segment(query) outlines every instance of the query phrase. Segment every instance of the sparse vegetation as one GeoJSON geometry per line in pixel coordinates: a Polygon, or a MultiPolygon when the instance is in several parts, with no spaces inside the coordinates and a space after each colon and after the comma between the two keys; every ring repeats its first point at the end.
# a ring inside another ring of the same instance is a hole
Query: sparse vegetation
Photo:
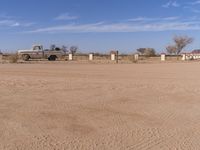
{"type": "Polygon", "coordinates": [[[8,59],[9,59],[9,62],[12,63],[17,63],[18,61],[18,56],[16,52],[15,54],[11,54],[8,59]]]}
{"type": "Polygon", "coordinates": [[[55,50],[56,46],[57,45],[53,44],[50,46],[50,50],[55,50]]]}
{"type": "Polygon", "coordinates": [[[55,45],[56,44],[52,44],[50,47],[50,50],[58,50],[56,51],[63,50],[65,52],[69,52],[73,54],[74,56],[76,54],[78,50],[78,46],[73,46],[69,47],[69,50],[68,47],[64,45],[60,47],[55,45]]]}
{"type": "Polygon", "coordinates": [[[138,51],[136,52],[138,52],[142,55],[149,56],[150,57],[151,56],[155,56],[156,54],[156,53],[155,49],[151,48],[140,48],[136,50],[138,51]]]}
{"type": "Polygon", "coordinates": [[[53,43],[50,47],[50,50],[53,51],[55,50],[56,51],[62,50],[62,48],[58,47],[54,44],[53,43]]]}

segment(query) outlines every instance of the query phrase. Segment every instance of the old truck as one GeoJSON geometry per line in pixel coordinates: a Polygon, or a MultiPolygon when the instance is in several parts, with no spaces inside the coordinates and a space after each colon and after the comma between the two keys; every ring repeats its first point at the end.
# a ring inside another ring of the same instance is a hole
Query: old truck
{"type": "Polygon", "coordinates": [[[31,59],[48,59],[50,61],[55,61],[56,59],[63,58],[66,56],[66,52],[60,49],[47,50],[49,49],[44,50],[42,45],[35,45],[31,48],[33,49],[27,50],[19,50],[17,51],[18,55],[18,57],[24,60],[25,61],[27,61],[31,59]]]}

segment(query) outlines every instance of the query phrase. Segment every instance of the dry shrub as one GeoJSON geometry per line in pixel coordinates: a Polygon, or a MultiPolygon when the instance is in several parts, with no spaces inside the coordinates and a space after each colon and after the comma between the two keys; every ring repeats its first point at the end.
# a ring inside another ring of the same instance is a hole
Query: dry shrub
{"type": "Polygon", "coordinates": [[[12,63],[17,63],[18,61],[18,55],[16,54],[11,54],[9,57],[9,62],[12,63]]]}

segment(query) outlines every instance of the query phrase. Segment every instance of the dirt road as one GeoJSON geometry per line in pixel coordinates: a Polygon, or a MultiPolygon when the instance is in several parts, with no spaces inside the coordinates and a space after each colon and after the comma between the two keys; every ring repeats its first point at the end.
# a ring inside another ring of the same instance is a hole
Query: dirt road
{"type": "Polygon", "coordinates": [[[200,149],[200,63],[166,63],[162,64],[138,64],[120,65],[112,64],[108,65],[76,64],[8,64],[0,65],[0,149],[5,150],[65,150],[146,150],[167,150],[171,149],[175,150],[196,150],[200,149]]]}

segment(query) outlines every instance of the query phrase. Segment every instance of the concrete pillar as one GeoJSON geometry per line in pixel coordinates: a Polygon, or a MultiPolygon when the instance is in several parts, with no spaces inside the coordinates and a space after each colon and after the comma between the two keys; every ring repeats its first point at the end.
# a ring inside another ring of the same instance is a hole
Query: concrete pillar
{"type": "Polygon", "coordinates": [[[94,58],[92,53],[90,54],[89,55],[89,59],[91,62],[94,58]]]}
{"type": "Polygon", "coordinates": [[[162,53],[161,56],[161,61],[165,61],[166,59],[166,54],[162,53]]]}
{"type": "Polygon", "coordinates": [[[69,59],[70,61],[73,60],[73,55],[71,54],[69,54],[69,59]]]}
{"type": "Polygon", "coordinates": [[[186,59],[186,54],[182,54],[182,60],[185,61],[186,59]]]}
{"type": "Polygon", "coordinates": [[[134,60],[137,61],[139,60],[139,54],[135,54],[134,56],[134,60]]]}
{"type": "Polygon", "coordinates": [[[111,53],[111,60],[114,61],[116,60],[116,55],[113,53],[111,53]]]}

